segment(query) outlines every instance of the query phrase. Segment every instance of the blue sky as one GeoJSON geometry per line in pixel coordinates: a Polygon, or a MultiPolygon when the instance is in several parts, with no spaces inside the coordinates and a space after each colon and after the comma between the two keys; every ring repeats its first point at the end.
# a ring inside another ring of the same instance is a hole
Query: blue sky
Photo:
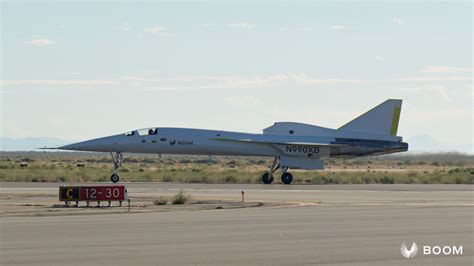
{"type": "Polygon", "coordinates": [[[257,132],[277,121],[297,121],[335,128],[388,98],[400,98],[404,100],[399,132],[406,139],[432,139],[445,150],[472,151],[472,89],[472,2],[383,2],[328,2],[322,1],[293,3],[247,2],[218,3],[208,2],[139,2],[7,2],[1,2],[1,136],[16,138],[45,136],[79,140],[150,126],[177,126],[257,132]]]}

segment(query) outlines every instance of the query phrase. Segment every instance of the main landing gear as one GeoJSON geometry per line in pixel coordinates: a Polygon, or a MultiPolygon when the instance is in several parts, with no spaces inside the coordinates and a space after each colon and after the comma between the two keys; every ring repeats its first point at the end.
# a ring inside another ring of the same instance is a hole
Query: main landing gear
{"type": "MultiPolygon", "coordinates": [[[[274,161],[273,161],[271,166],[269,168],[269,172],[264,173],[262,176],[262,183],[267,184],[271,184],[274,180],[273,176],[274,172],[280,168],[280,166],[279,162],[280,158],[279,157],[275,157],[274,161]]],[[[293,180],[293,177],[291,173],[287,172],[289,169],[289,167],[281,167],[283,174],[282,172],[281,179],[282,183],[287,184],[291,184],[293,180]]]]}
{"type": "Polygon", "coordinates": [[[111,154],[114,166],[114,172],[111,176],[111,180],[114,184],[115,183],[119,182],[120,177],[119,176],[116,172],[117,169],[121,166],[122,162],[122,155],[120,152],[116,152],[115,155],[112,151],[111,154]]]}

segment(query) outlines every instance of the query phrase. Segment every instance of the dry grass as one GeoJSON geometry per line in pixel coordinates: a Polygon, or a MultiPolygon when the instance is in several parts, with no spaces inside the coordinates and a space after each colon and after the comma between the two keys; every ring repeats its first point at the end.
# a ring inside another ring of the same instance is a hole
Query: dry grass
{"type": "MultiPolygon", "coordinates": [[[[474,184],[474,156],[454,153],[439,154],[399,155],[372,157],[365,157],[360,159],[344,160],[330,159],[326,160],[326,171],[291,171],[295,177],[295,183],[320,184],[412,183],[474,184]]],[[[171,182],[194,183],[259,183],[261,174],[266,170],[271,161],[271,158],[231,157],[218,157],[211,160],[202,156],[167,156],[162,158],[152,155],[136,155],[126,154],[123,165],[119,171],[122,181],[141,182],[171,182]]],[[[108,154],[94,153],[81,153],[59,152],[55,153],[33,152],[0,152],[0,181],[15,182],[19,181],[30,182],[109,182],[112,171],[112,164],[108,154]],[[21,167],[21,162],[26,162],[29,166],[21,167]],[[84,167],[78,167],[77,163],[84,163],[84,167]]]]}
{"type": "Polygon", "coordinates": [[[153,200],[153,204],[156,205],[165,205],[167,204],[169,200],[168,197],[164,196],[161,196],[157,198],[158,199],[153,200]]]}

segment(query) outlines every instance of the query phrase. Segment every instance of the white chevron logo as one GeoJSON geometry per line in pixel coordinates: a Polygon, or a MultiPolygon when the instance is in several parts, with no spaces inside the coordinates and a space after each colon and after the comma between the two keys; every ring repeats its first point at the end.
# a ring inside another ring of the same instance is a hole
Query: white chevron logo
{"type": "Polygon", "coordinates": [[[400,250],[401,254],[406,258],[410,258],[414,257],[417,253],[418,251],[418,247],[416,243],[414,241],[412,244],[411,248],[408,250],[407,246],[404,241],[401,245],[400,250]]]}

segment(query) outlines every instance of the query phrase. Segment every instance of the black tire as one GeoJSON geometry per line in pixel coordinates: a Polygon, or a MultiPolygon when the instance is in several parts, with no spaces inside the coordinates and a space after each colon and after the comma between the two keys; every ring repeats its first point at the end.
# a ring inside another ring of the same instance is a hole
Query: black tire
{"type": "Polygon", "coordinates": [[[273,177],[274,176],[270,177],[269,173],[264,173],[262,176],[262,183],[267,184],[271,184],[273,181],[273,177]]]}
{"type": "Polygon", "coordinates": [[[283,173],[281,177],[281,181],[285,184],[291,184],[293,180],[293,175],[288,172],[284,172],[286,173],[283,173]]]}
{"type": "Polygon", "coordinates": [[[114,173],[114,174],[111,175],[111,181],[114,183],[120,182],[119,181],[120,178],[119,175],[114,173]]]}

